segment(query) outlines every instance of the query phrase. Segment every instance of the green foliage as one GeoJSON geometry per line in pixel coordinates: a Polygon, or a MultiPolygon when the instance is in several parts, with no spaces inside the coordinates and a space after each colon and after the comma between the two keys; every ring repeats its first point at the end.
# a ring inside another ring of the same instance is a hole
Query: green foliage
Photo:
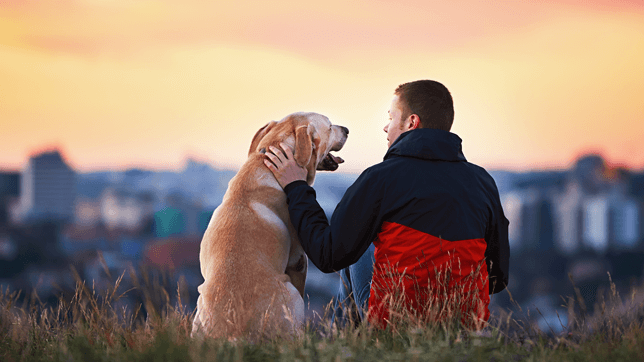
{"type": "MultiPolygon", "coordinates": [[[[147,313],[118,309],[115,305],[124,294],[119,289],[120,277],[107,291],[99,292],[78,281],[75,294],[66,300],[62,295],[57,307],[41,305],[36,298],[18,307],[19,292],[0,291],[0,361],[313,361],[519,361],[644,361],[644,306],[638,300],[639,293],[636,289],[625,302],[613,286],[606,299],[601,297],[593,315],[589,316],[583,301],[573,298],[567,300],[569,322],[562,334],[543,333],[523,318],[513,317],[525,313],[517,306],[514,311],[492,316],[488,325],[478,331],[456,323],[419,324],[417,320],[401,321],[382,330],[364,323],[357,327],[331,328],[323,316],[310,322],[301,336],[291,339],[277,337],[259,342],[190,338],[192,315],[179,306],[156,306],[148,300],[147,313]]],[[[169,294],[165,291],[147,290],[144,295],[169,294]]],[[[147,288],[142,282],[137,288],[147,288]]]]}

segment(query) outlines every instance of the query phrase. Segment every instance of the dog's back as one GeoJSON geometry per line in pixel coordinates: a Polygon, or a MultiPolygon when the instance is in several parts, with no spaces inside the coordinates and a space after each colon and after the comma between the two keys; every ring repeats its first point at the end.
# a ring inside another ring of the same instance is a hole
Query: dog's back
{"type": "Polygon", "coordinates": [[[306,180],[311,186],[317,170],[335,170],[342,160],[330,155],[330,151],[339,151],[343,146],[349,130],[344,127],[332,125],[327,117],[314,113],[296,113],[286,117],[280,122],[269,122],[256,133],[251,143],[248,158],[238,173],[231,181],[222,203],[215,212],[201,243],[200,257],[201,271],[205,281],[199,288],[200,295],[193,325],[193,335],[203,333],[212,337],[248,337],[255,339],[268,336],[298,334],[304,322],[304,288],[307,269],[307,259],[289,217],[285,194],[270,170],[264,164],[264,153],[268,146],[277,146],[283,142],[293,149],[295,161],[307,170],[306,180]]]}
{"type": "Polygon", "coordinates": [[[248,336],[252,338],[254,333],[262,335],[291,334],[303,323],[304,303],[300,294],[284,271],[287,267],[288,259],[294,234],[286,208],[286,200],[283,191],[261,180],[256,162],[263,162],[263,156],[250,158],[235,177],[231,180],[223,202],[216,210],[201,243],[200,260],[202,273],[206,280],[199,288],[198,310],[193,327],[212,337],[233,337],[248,336]]]}

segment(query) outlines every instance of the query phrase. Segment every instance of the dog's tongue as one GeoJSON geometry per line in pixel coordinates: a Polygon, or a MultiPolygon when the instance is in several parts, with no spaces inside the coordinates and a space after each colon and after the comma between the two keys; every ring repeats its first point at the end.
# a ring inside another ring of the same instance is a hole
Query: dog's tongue
{"type": "Polygon", "coordinates": [[[338,169],[339,164],[345,162],[342,158],[335,156],[330,153],[328,153],[320,163],[317,168],[317,170],[328,171],[334,171],[338,169]]]}
{"type": "Polygon", "coordinates": [[[334,162],[339,164],[344,162],[344,161],[341,157],[337,157],[333,155],[330,152],[328,155],[334,162]]]}

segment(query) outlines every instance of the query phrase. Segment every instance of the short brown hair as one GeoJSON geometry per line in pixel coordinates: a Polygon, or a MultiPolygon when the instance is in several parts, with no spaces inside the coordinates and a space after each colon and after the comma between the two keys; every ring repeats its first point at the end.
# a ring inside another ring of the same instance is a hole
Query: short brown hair
{"type": "Polygon", "coordinates": [[[394,93],[399,97],[399,101],[403,109],[404,120],[412,114],[419,115],[421,128],[438,129],[446,131],[450,131],[454,117],[453,101],[449,90],[442,84],[436,81],[428,80],[421,80],[402,84],[397,87],[394,93]]]}

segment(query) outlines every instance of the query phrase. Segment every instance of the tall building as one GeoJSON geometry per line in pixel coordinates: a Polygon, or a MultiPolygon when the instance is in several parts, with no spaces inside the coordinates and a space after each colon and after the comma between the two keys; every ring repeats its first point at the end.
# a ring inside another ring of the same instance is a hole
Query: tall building
{"type": "Polygon", "coordinates": [[[49,218],[64,219],[70,220],[74,214],[74,205],[76,193],[76,174],[65,162],[58,151],[54,150],[31,157],[22,172],[21,179],[20,212],[22,220],[29,220],[49,218]]]}
{"type": "Polygon", "coordinates": [[[605,252],[609,247],[610,235],[609,231],[610,223],[610,202],[606,195],[601,194],[587,198],[583,205],[583,230],[582,234],[585,247],[601,254],[605,252]]]}
{"type": "Polygon", "coordinates": [[[565,191],[558,195],[553,200],[554,205],[555,223],[555,237],[557,248],[563,254],[571,255],[580,251],[583,227],[583,206],[584,194],[581,185],[572,179],[566,186],[565,191]]]}
{"type": "Polygon", "coordinates": [[[513,191],[500,195],[502,205],[505,215],[509,222],[508,234],[510,247],[513,252],[521,250],[521,242],[523,235],[521,233],[522,225],[521,221],[525,206],[525,194],[518,191],[513,191]]]}
{"type": "Polygon", "coordinates": [[[521,211],[519,225],[520,240],[523,248],[540,252],[552,250],[554,247],[554,243],[551,201],[543,195],[543,191],[534,187],[529,187],[524,194],[524,203],[521,211]]]}
{"type": "Polygon", "coordinates": [[[636,200],[627,196],[614,198],[611,210],[611,235],[615,242],[615,249],[632,249],[636,247],[639,241],[640,235],[640,227],[639,223],[640,217],[640,209],[636,200]]]}
{"type": "Polygon", "coordinates": [[[8,207],[11,200],[18,197],[19,193],[19,184],[20,180],[19,173],[15,172],[0,172],[0,228],[4,225],[9,221],[9,216],[8,207]]]}

